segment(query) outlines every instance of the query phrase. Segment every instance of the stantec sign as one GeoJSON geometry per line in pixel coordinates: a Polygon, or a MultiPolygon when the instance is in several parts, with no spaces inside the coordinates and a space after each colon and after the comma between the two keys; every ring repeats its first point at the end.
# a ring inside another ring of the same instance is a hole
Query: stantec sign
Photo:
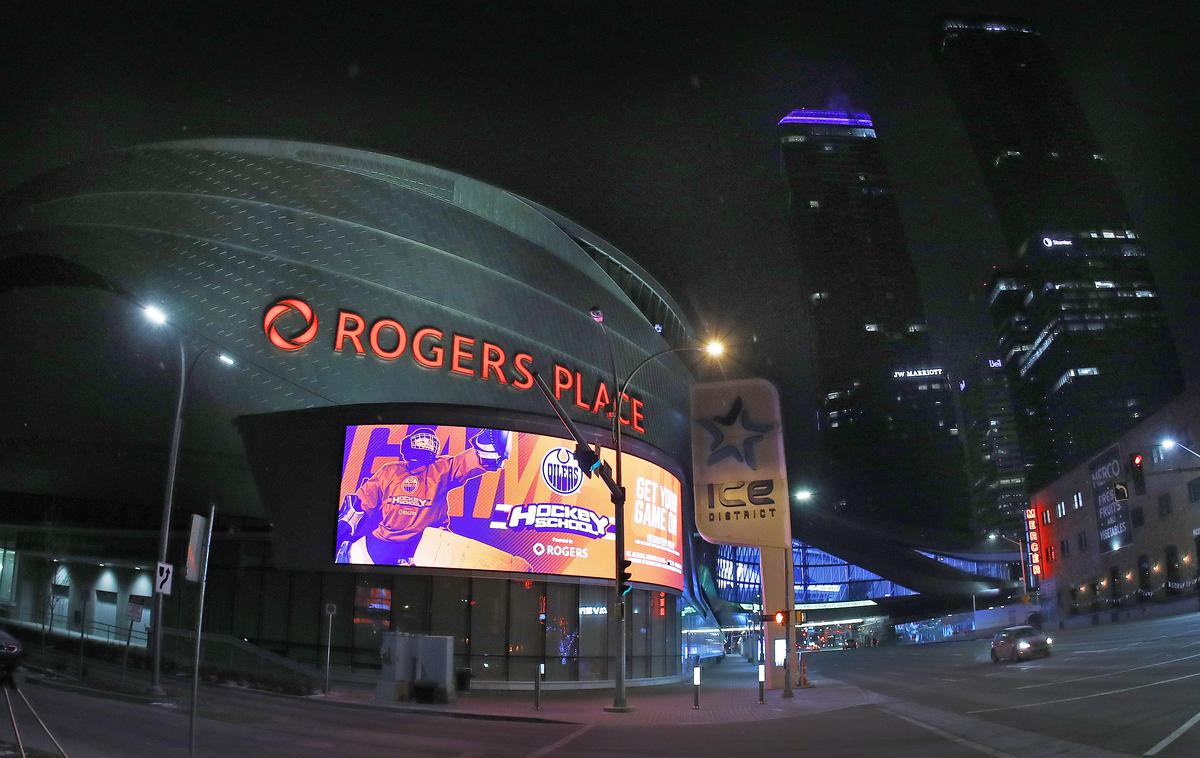
{"type": "MultiPolygon", "coordinates": [[[[524,391],[534,387],[533,370],[534,358],[530,353],[508,350],[496,343],[430,326],[423,326],[411,331],[395,318],[381,317],[368,324],[363,316],[351,310],[338,309],[332,343],[333,352],[393,362],[405,356],[423,369],[439,370],[524,391]]],[[[264,313],[263,332],[273,347],[288,352],[297,352],[314,342],[318,335],[319,321],[316,311],[307,303],[297,298],[283,298],[269,306],[264,313]],[[289,335],[280,330],[280,323],[285,318],[289,321],[302,320],[302,328],[289,335]]],[[[557,398],[591,414],[612,418],[613,392],[605,381],[586,382],[581,372],[554,362],[548,379],[557,398]]],[[[624,394],[620,424],[645,434],[645,409],[642,399],[624,394]]]]}

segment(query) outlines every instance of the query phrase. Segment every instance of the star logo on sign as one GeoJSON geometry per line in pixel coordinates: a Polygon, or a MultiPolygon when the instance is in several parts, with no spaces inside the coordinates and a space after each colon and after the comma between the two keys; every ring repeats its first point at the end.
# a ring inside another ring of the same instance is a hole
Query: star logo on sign
{"type": "Polygon", "coordinates": [[[711,438],[711,442],[707,464],[712,465],[728,457],[732,457],[748,466],[753,470],[757,470],[755,447],[775,426],[771,423],[755,422],[745,408],[742,398],[738,395],[727,414],[699,420],[700,425],[707,431],[711,438]]]}

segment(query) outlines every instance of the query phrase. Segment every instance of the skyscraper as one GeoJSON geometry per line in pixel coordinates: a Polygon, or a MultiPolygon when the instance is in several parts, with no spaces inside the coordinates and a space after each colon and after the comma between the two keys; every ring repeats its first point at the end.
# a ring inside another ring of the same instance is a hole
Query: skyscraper
{"type": "Polygon", "coordinates": [[[1029,485],[1039,486],[1105,445],[1182,390],[1182,376],[1143,245],[1136,234],[1104,157],[1042,39],[1025,21],[949,18],[937,22],[932,45],[995,205],[1012,259],[993,274],[988,297],[1003,362],[1014,393],[1019,431],[1030,469],[1029,485]]]}
{"type": "Polygon", "coordinates": [[[966,526],[967,500],[963,462],[948,376],[932,357],[916,276],[907,249],[898,210],[878,146],[876,130],[868,113],[798,110],[778,122],[798,254],[812,316],[816,383],[820,398],[822,501],[848,513],[908,524],[934,522],[941,526],[966,526]]]}
{"type": "Polygon", "coordinates": [[[1019,531],[1027,501],[1025,460],[1019,440],[1012,396],[1001,359],[977,356],[960,382],[964,423],[964,432],[972,508],[972,527],[979,535],[998,530],[1015,533],[1019,531]]]}

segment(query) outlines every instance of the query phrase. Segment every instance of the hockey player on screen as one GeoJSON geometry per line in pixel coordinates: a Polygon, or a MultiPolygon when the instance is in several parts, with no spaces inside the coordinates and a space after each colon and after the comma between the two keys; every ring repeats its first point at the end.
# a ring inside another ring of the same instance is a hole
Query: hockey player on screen
{"type": "Polygon", "coordinates": [[[466,450],[451,456],[438,456],[440,443],[432,426],[415,426],[401,442],[402,460],[384,465],[360,486],[356,492],[345,496],[339,510],[337,563],[364,562],[350,558],[352,550],[360,555],[363,547],[370,562],[377,565],[412,565],[414,555],[426,529],[449,527],[449,518],[446,497],[450,491],[462,486],[471,479],[502,468],[509,454],[509,431],[482,429],[469,440],[466,450]]]}

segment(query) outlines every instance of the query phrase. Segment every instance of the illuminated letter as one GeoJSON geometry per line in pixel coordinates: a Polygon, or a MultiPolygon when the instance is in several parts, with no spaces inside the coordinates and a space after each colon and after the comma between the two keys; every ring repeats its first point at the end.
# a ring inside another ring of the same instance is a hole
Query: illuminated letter
{"type": "Polygon", "coordinates": [[[455,334],[452,337],[451,372],[457,373],[468,376],[475,376],[473,368],[461,366],[461,359],[471,360],[475,357],[473,353],[468,352],[464,349],[474,345],[475,339],[461,335],[455,334]]]}
{"type": "MultiPolygon", "coordinates": [[[[621,393],[620,406],[622,408],[629,409],[631,405],[629,396],[625,393],[621,393]]],[[[622,426],[630,426],[630,420],[626,417],[621,417],[619,421],[622,426]]]]}
{"type": "Polygon", "coordinates": [[[415,332],[412,339],[413,343],[413,358],[420,365],[427,368],[441,368],[444,361],[444,348],[439,344],[444,336],[440,330],[430,327],[424,327],[415,332]],[[428,350],[428,355],[422,352],[423,340],[427,337],[433,337],[436,341],[428,350]]]}
{"type": "MultiPolygon", "coordinates": [[[[606,384],[601,380],[598,385],[594,402],[590,412],[598,415],[603,409],[607,408],[611,401],[606,384]]],[[[610,410],[606,415],[610,418],[613,416],[610,410]]]]}
{"type": "Polygon", "coordinates": [[[488,342],[484,342],[482,346],[481,373],[481,379],[486,381],[489,377],[490,373],[494,369],[498,381],[502,384],[507,384],[507,380],[502,370],[503,365],[506,359],[504,350],[500,347],[488,342]]]}
{"type": "Polygon", "coordinates": [[[514,356],[513,366],[520,378],[511,385],[516,389],[526,390],[532,387],[534,382],[530,367],[532,360],[532,356],[526,353],[519,353],[514,356]]]}
{"type": "Polygon", "coordinates": [[[634,431],[641,433],[645,433],[644,422],[644,415],[641,411],[643,403],[640,399],[634,398],[630,398],[630,404],[631,426],[634,431]]]}
{"type": "Polygon", "coordinates": [[[554,366],[554,378],[553,389],[556,399],[561,399],[562,392],[571,388],[573,379],[573,374],[566,368],[556,363],[554,366]]]}
{"type": "Polygon", "coordinates": [[[334,351],[342,352],[346,338],[351,341],[357,355],[362,356],[366,352],[361,342],[360,337],[365,327],[365,321],[358,315],[349,311],[339,311],[338,324],[335,337],[334,351]]]}
{"type": "Polygon", "coordinates": [[[407,335],[402,325],[393,319],[381,318],[374,323],[369,334],[369,343],[372,350],[377,356],[385,360],[394,360],[403,353],[407,342],[407,335]],[[380,333],[385,328],[392,329],[397,334],[397,344],[394,350],[387,351],[382,348],[379,342],[380,333]]]}
{"type": "Polygon", "coordinates": [[[576,407],[587,411],[591,410],[590,406],[584,403],[581,396],[582,384],[582,377],[580,372],[575,372],[574,377],[574,403],[576,407]]]}

